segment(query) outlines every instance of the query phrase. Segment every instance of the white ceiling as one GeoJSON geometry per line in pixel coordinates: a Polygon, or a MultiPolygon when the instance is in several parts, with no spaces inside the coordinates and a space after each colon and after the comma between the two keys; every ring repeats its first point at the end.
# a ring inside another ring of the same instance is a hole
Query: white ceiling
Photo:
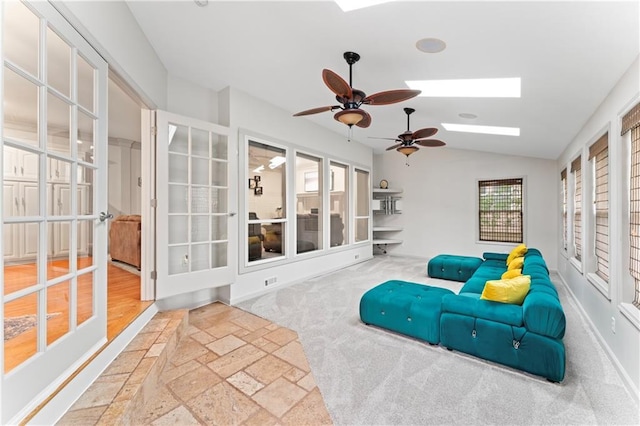
{"type": "MultiPolygon", "coordinates": [[[[353,86],[369,94],[390,89],[406,88],[404,80],[515,77],[522,77],[522,97],[517,99],[419,98],[388,106],[364,106],[374,119],[368,129],[354,128],[353,138],[384,152],[390,141],[375,140],[368,137],[394,137],[407,129],[404,106],[417,109],[411,117],[411,130],[427,127],[439,127],[437,137],[447,142],[447,147],[556,159],[639,54],[639,1],[503,2],[394,2],[345,13],[332,1],[309,2],[225,1],[211,0],[206,8],[189,1],[128,1],[129,6],[169,73],[217,91],[227,86],[236,87],[283,109],[292,114],[310,108],[336,104],[335,98],[321,79],[322,68],[330,68],[348,81],[348,67],[342,56],[345,51],[358,52],[362,59],[353,68],[353,86]],[[442,122],[521,127],[521,137],[482,135],[448,132],[441,127],[442,122]],[[426,54],[415,49],[415,41],[426,37],[436,37],[446,42],[447,48],[442,53],[426,54]],[[461,119],[458,113],[472,113],[478,116],[475,120],[461,119]]],[[[346,137],[347,128],[333,119],[333,113],[325,112],[295,120],[311,120],[346,137]]]]}

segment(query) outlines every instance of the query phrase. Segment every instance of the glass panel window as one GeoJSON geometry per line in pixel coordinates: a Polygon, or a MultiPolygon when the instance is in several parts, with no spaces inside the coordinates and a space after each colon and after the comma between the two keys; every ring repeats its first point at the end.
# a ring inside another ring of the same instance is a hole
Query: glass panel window
{"type": "Polygon", "coordinates": [[[248,181],[247,188],[248,225],[247,258],[249,262],[267,258],[286,256],[286,233],[288,225],[286,214],[286,150],[273,146],[250,140],[248,144],[248,181]]]}
{"type": "Polygon", "coordinates": [[[37,350],[37,324],[38,318],[37,314],[38,300],[36,292],[9,302],[4,304],[4,348],[5,354],[12,354],[4,357],[4,372],[7,373],[26,360],[36,354],[37,350]]]}
{"type": "Polygon", "coordinates": [[[296,178],[296,253],[302,253],[322,249],[323,247],[323,212],[322,205],[323,183],[323,166],[322,159],[299,153],[296,156],[296,164],[295,168],[296,178]]]}
{"type": "Polygon", "coordinates": [[[77,276],[78,296],[77,311],[76,313],[78,326],[93,316],[94,292],[94,276],[93,272],[89,272],[77,276]]]}
{"type": "Polygon", "coordinates": [[[69,135],[71,106],[50,92],[47,97],[47,147],[49,151],[54,151],[69,156],[71,152],[69,135]]]}
{"type": "Polygon", "coordinates": [[[228,213],[227,161],[222,160],[213,160],[209,141],[215,136],[209,131],[192,127],[169,124],[169,153],[168,157],[169,203],[168,231],[169,239],[169,275],[200,271],[226,266],[227,258],[213,251],[212,241],[227,243],[226,220],[228,213]],[[215,183],[212,174],[216,176],[215,183]]]}
{"type": "Polygon", "coordinates": [[[77,55],[77,71],[78,73],[77,77],[78,103],[89,111],[94,112],[94,88],[95,70],[81,55],[77,55]]]}
{"type": "Polygon", "coordinates": [[[523,243],[523,181],[520,177],[515,179],[504,179],[479,181],[479,241],[485,241],[523,243]]]}
{"type": "Polygon", "coordinates": [[[39,138],[38,102],[39,98],[38,93],[38,87],[27,79],[17,74],[8,68],[4,66],[4,96],[5,100],[3,104],[4,129],[4,136],[10,138],[35,146],[39,145],[38,136],[39,138]]]}
{"type": "MultiPolygon", "coordinates": [[[[3,52],[6,58],[23,69],[34,77],[38,77],[39,37],[39,20],[21,1],[7,1],[3,3],[4,9],[3,52]]],[[[8,88],[5,83],[5,90],[8,88]]]]}
{"type": "Polygon", "coordinates": [[[369,238],[369,208],[370,193],[369,172],[363,170],[355,169],[355,176],[354,196],[355,200],[355,242],[367,241],[369,238]]]}
{"type": "Polygon", "coordinates": [[[69,45],[59,36],[51,28],[47,28],[47,36],[46,40],[47,50],[47,70],[48,84],[67,97],[70,97],[71,65],[71,50],[69,45]]]}
{"type": "Polygon", "coordinates": [[[70,329],[69,323],[70,301],[70,281],[66,281],[47,287],[47,344],[50,345],[58,339],[68,333],[70,329]]]}
{"type": "Polygon", "coordinates": [[[348,243],[347,237],[348,233],[348,201],[349,193],[348,166],[332,161],[330,164],[330,171],[333,184],[330,190],[330,221],[329,225],[330,233],[330,247],[343,245],[348,243]]]}

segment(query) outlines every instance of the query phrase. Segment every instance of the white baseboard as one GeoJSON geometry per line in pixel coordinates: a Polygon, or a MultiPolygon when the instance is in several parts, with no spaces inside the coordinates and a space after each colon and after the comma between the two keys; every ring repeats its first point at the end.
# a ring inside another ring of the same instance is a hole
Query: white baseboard
{"type": "Polygon", "coordinates": [[[609,358],[612,362],[628,391],[635,400],[636,404],[640,404],[640,392],[631,379],[622,365],[617,358],[615,354],[611,349],[588,315],[564,278],[558,271],[555,271],[561,282],[566,289],[576,305],[581,316],[589,326],[596,337],[598,342],[609,358]]]}
{"type": "Polygon", "coordinates": [[[153,304],[144,311],[126,328],[111,342],[84,368],[41,409],[33,417],[28,424],[36,425],[55,424],[69,409],[110,364],[153,317],[158,311],[157,307],[153,304]]]}

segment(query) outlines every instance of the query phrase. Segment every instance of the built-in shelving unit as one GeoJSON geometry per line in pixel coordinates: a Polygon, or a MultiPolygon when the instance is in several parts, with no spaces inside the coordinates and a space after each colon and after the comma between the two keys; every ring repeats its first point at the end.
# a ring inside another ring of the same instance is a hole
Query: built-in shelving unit
{"type": "Polygon", "coordinates": [[[393,244],[402,244],[402,239],[397,238],[399,232],[403,231],[403,227],[396,224],[387,223],[393,220],[389,218],[402,213],[402,189],[394,189],[390,188],[386,189],[378,188],[373,188],[372,206],[374,217],[372,245],[382,253],[387,254],[387,246],[393,244]]]}

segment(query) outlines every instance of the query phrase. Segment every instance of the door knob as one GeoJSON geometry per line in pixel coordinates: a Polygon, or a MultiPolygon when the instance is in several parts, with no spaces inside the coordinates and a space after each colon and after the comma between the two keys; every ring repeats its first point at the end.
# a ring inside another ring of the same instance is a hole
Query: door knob
{"type": "Polygon", "coordinates": [[[108,212],[100,212],[99,218],[101,222],[105,222],[106,220],[111,219],[113,218],[113,214],[108,212]]]}

